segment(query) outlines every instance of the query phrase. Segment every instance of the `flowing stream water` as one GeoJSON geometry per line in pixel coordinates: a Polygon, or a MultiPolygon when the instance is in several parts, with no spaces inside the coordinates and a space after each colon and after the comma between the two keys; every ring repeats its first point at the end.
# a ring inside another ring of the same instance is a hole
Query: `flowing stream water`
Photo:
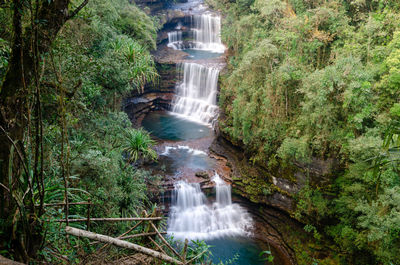
{"type": "Polygon", "coordinates": [[[221,28],[221,18],[203,7],[201,1],[190,1],[180,5],[182,9],[190,15],[190,31],[191,41],[185,42],[181,39],[183,35],[180,25],[168,33],[168,48],[182,50],[188,53],[190,60],[177,64],[178,74],[175,94],[171,103],[171,112],[153,112],[147,115],[142,122],[142,126],[156,137],[166,141],[158,149],[159,161],[151,166],[170,178],[173,188],[170,204],[167,230],[168,234],[179,240],[203,240],[212,246],[212,259],[216,264],[220,261],[225,262],[238,255],[233,264],[253,265],[268,264],[259,257],[260,252],[265,249],[251,239],[252,234],[253,222],[251,215],[239,204],[232,202],[231,186],[224,181],[216,172],[215,168],[216,162],[208,156],[208,148],[214,137],[212,128],[218,116],[218,109],[217,102],[219,67],[206,62],[222,55],[225,50],[220,38],[221,28]],[[200,183],[192,178],[198,170],[206,170],[214,172],[209,182],[213,184],[213,191],[207,195],[201,188],[200,183]],[[201,12],[190,14],[191,10],[198,8],[201,12]]]}

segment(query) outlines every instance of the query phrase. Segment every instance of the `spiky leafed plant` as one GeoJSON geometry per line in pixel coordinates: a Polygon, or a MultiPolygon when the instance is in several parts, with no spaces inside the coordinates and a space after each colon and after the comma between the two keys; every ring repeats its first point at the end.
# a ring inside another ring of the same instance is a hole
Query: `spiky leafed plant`
{"type": "Polygon", "coordinates": [[[146,83],[156,82],[158,75],[157,71],[155,68],[154,62],[151,56],[139,43],[132,41],[126,41],[125,46],[125,55],[130,66],[131,84],[138,89],[139,92],[144,93],[144,87],[146,83]]]}
{"type": "Polygon", "coordinates": [[[124,149],[128,156],[128,162],[132,163],[136,162],[139,158],[155,160],[157,159],[157,153],[151,148],[155,143],[155,141],[151,139],[149,133],[141,129],[137,130],[132,130],[128,131],[127,136],[127,141],[126,145],[124,149]]]}

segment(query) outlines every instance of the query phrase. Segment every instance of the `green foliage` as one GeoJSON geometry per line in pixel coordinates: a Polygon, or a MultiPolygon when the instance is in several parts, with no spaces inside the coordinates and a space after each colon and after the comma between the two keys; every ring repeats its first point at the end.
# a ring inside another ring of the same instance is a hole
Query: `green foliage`
{"type": "MultiPolygon", "coordinates": [[[[70,93],[76,96],[73,100],[81,98],[82,107],[101,109],[116,108],[116,97],[121,97],[135,89],[142,93],[146,83],[157,81],[158,76],[153,60],[149,52],[149,48],[154,48],[155,38],[155,28],[153,22],[141,11],[134,5],[124,0],[111,1],[97,0],[90,1],[88,7],[83,10],[79,17],[69,22],[63,29],[53,48],[55,65],[62,65],[62,75],[70,93]],[[125,30],[121,26],[122,17],[134,18],[134,23],[123,23],[125,30]],[[83,87],[76,91],[72,90],[80,81],[83,87]],[[147,39],[142,39],[140,32],[145,35],[147,39]],[[125,32],[130,28],[132,32],[125,32]],[[145,28],[139,25],[146,25],[145,28]]],[[[49,82],[54,82],[52,74],[45,75],[49,82]]],[[[49,65],[49,73],[54,69],[49,65]]],[[[49,90],[47,94],[52,94],[49,90]]]]}
{"type": "MultiPolygon", "coordinates": [[[[212,0],[211,4],[222,10],[226,16],[222,31],[222,37],[230,51],[227,73],[221,77],[220,106],[225,115],[220,123],[221,130],[235,143],[243,147],[253,162],[273,170],[280,166],[290,168],[293,163],[313,168],[314,161],[332,159],[338,163],[340,170],[330,172],[321,179],[311,175],[309,182],[297,195],[297,209],[294,216],[307,224],[305,228],[321,241],[326,237],[336,243],[335,249],[343,264],[397,264],[399,257],[398,217],[399,211],[396,193],[399,187],[398,138],[395,125],[400,116],[400,33],[400,22],[399,2],[391,0],[377,1],[351,1],[331,0],[327,1],[277,0],[246,2],[251,8],[243,8],[243,1],[212,0]]],[[[245,176],[246,180],[255,183],[265,183],[264,176],[245,176]]]]}
{"type": "Polygon", "coordinates": [[[282,159],[285,160],[293,159],[297,161],[303,161],[307,162],[309,153],[308,146],[308,141],[309,140],[304,137],[300,139],[287,138],[283,141],[281,145],[277,151],[278,156],[282,159]]]}
{"type": "Polygon", "coordinates": [[[264,257],[264,260],[268,262],[273,263],[274,257],[272,254],[273,253],[269,250],[265,250],[267,251],[263,251],[258,255],[261,256],[266,255],[266,257],[264,257]]]}
{"type": "Polygon", "coordinates": [[[151,138],[149,133],[143,130],[135,130],[133,131],[129,131],[127,135],[127,143],[125,146],[124,151],[127,152],[129,158],[128,159],[129,162],[136,162],[141,156],[144,160],[148,158],[153,160],[157,159],[157,154],[151,147],[156,143],[151,138]]]}
{"type": "MultiPolygon", "coordinates": [[[[124,215],[130,215],[140,210],[146,198],[146,182],[153,179],[148,173],[134,168],[126,164],[122,156],[125,144],[130,140],[126,135],[133,135],[141,132],[130,128],[130,122],[125,113],[111,113],[95,117],[92,114],[85,119],[85,126],[71,132],[71,147],[72,151],[71,156],[71,174],[80,176],[82,180],[82,184],[89,192],[93,191],[92,195],[98,202],[99,208],[97,212],[103,216],[124,215]]],[[[141,157],[142,153],[137,156],[141,157]]]]}
{"type": "Polygon", "coordinates": [[[378,93],[380,95],[383,107],[390,106],[395,103],[398,103],[399,99],[400,85],[400,32],[398,31],[394,33],[392,41],[388,45],[390,53],[384,61],[383,65],[384,69],[384,73],[381,78],[381,81],[378,87],[379,89],[378,93]]]}
{"type": "Polygon", "coordinates": [[[8,61],[10,54],[10,49],[8,43],[4,40],[0,38],[0,85],[2,84],[8,65],[8,61]]]}

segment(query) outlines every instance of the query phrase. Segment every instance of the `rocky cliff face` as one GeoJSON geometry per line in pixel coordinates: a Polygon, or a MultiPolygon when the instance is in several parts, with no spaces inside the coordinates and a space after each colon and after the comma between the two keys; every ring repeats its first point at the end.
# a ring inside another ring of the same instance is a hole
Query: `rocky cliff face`
{"type": "Polygon", "coordinates": [[[237,143],[227,135],[218,130],[218,136],[211,147],[211,151],[220,156],[227,158],[232,169],[232,176],[234,192],[248,199],[254,203],[259,203],[279,209],[293,216],[296,208],[296,202],[295,198],[299,191],[308,183],[314,186],[320,186],[327,185],[333,180],[335,175],[341,170],[339,162],[334,159],[323,160],[314,158],[307,164],[296,162],[291,165],[285,165],[284,167],[276,166],[274,170],[268,169],[262,165],[258,164],[253,164],[248,158],[244,149],[237,143]]]}
{"type": "Polygon", "coordinates": [[[177,75],[176,68],[176,64],[173,62],[157,62],[156,66],[159,76],[158,81],[153,84],[150,84],[146,86],[143,93],[134,90],[131,95],[124,100],[124,110],[128,115],[130,119],[135,126],[139,126],[144,116],[149,112],[155,110],[168,110],[175,91],[175,84],[177,75]]]}

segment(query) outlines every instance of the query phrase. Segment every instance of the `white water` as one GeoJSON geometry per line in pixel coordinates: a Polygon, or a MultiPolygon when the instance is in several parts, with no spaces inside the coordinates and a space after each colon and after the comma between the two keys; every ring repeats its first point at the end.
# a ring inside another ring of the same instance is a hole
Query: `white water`
{"type": "Polygon", "coordinates": [[[194,63],[184,63],[179,65],[178,65],[181,78],[181,82],[176,85],[176,92],[172,104],[172,112],[182,115],[195,121],[208,124],[212,124],[218,113],[218,108],[216,104],[216,99],[217,89],[219,70],[215,68],[207,67],[194,63]]]}
{"type": "Polygon", "coordinates": [[[199,15],[193,15],[191,18],[191,29],[193,33],[194,41],[194,49],[204,50],[213,52],[218,53],[222,53],[225,51],[225,47],[222,43],[221,38],[221,21],[220,17],[210,14],[203,14],[199,15]]]}
{"type": "Polygon", "coordinates": [[[196,149],[191,148],[188,146],[179,145],[177,146],[167,146],[165,147],[165,151],[159,155],[167,156],[170,155],[170,151],[173,150],[186,150],[189,154],[196,155],[202,155],[206,156],[207,155],[206,152],[196,149]]]}
{"type": "Polygon", "coordinates": [[[180,31],[173,31],[168,33],[168,44],[167,46],[176,50],[180,50],[184,49],[184,45],[182,39],[182,32],[180,31]]]}
{"type": "Polygon", "coordinates": [[[202,192],[198,183],[189,183],[182,181],[175,184],[175,187],[168,226],[168,233],[179,239],[187,239],[191,240],[200,239],[210,239],[227,236],[247,235],[252,223],[251,217],[243,208],[236,204],[232,204],[230,187],[216,174],[213,179],[216,184],[216,202],[209,206],[206,196],[202,192]]]}
{"type": "Polygon", "coordinates": [[[176,50],[181,50],[187,48],[208,51],[216,53],[222,53],[225,51],[225,47],[222,43],[221,38],[221,20],[219,16],[214,15],[207,13],[208,14],[194,15],[191,16],[191,30],[193,37],[193,44],[189,47],[185,47],[185,46],[182,40],[182,31],[180,31],[181,27],[179,24],[177,28],[175,28],[180,30],[169,32],[168,35],[168,44],[167,46],[176,50]]]}

